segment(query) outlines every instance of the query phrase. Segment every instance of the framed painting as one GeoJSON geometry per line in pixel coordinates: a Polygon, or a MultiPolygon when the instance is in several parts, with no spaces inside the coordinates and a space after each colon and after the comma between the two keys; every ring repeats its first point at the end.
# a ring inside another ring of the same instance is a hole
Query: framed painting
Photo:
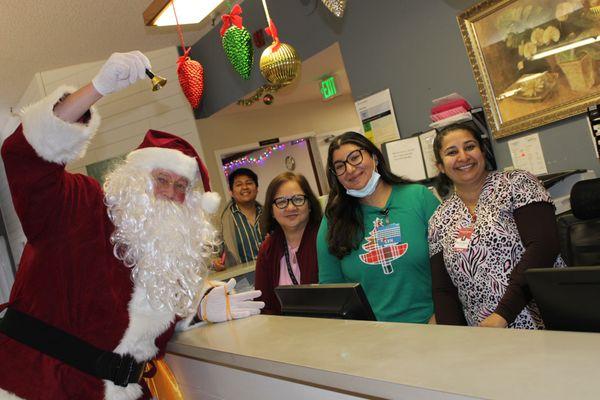
{"type": "Polygon", "coordinates": [[[457,18],[489,124],[495,138],[503,137],[585,112],[587,107],[599,103],[600,96],[600,0],[484,0],[461,13],[457,18]]]}

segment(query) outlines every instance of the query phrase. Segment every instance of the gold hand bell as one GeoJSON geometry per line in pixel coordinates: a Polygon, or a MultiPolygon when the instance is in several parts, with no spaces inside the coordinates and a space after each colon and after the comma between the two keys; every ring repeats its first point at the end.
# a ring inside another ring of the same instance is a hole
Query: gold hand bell
{"type": "Polygon", "coordinates": [[[145,68],[145,72],[147,76],[151,79],[152,83],[152,91],[157,91],[166,85],[167,81],[168,80],[160,76],[154,74],[151,70],[145,68]]]}

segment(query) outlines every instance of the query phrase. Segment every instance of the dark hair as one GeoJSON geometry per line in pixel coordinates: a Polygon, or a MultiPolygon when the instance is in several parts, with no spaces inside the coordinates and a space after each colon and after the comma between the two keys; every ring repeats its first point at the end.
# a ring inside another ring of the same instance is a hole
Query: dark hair
{"type": "Polygon", "coordinates": [[[228,179],[229,189],[232,190],[233,188],[234,181],[237,176],[246,176],[250,178],[255,182],[256,186],[258,186],[258,178],[256,174],[256,173],[249,169],[245,168],[240,168],[235,170],[229,174],[228,179]]]}
{"type": "MultiPolygon", "coordinates": [[[[479,130],[468,124],[462,123],[455,123],[447,126],[441,129],[436,135],[433,144],[433,148],[436,164],[443,164],[443,162],[441,154],[443,138],[453,131],[463,130],[469,132],[478,143],[482,152],[486,156],[490,152],[487,144],[483,139],[479,130]]],[[[436,189],[441,197],[446,197],[449,193],[453,183],[448,176],[440,171],[435,183],[436,189]]],[[[488,161],[486,157],[486,169],[489,170],[495,169],[492,166],[488,165],[488,161]]]]}
{"type": "Polygon", "coordinates": [[[290,172],[285,172],[276,176],[270,183],[266,192],[265,201],[260,222],[262,232],[269,233],[273,231],[280,226],[273,216],[273,203],[276,194],[279,189],[284,183],[292,181],[298,184],[306,196],[310,209],[308,224],[319,224],[322,217],[322,213],[320,204],[307,181],[303,175],[290,172]]]}
{"type": "Polygon", "coordinates": [[[327,168],[327,177],[330,188],[328,201],[325,213],[328,223],[327,241],[329,251],[340,259],[347,255],[354,249],[358,248],[364,229],[362,210],[360,206],[359,199],[348,195],[345,188],[339,181],[333,169],[333,153],[345,144],[353,144],[366,151],[377,159],[377,170],[383,181],[391,185],[411,182],[392,173],[381,151],[369,140],[358,132],[347,132],[333,139],[328,149],[327,168]]]}

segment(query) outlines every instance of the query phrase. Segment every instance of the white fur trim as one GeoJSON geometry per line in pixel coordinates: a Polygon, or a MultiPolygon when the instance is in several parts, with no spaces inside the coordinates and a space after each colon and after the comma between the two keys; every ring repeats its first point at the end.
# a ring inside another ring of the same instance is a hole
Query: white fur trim
{"type": "Polygon", "coordinates": [[[105,380],[105,400],[136,400],[140,398],[143,394],[142,387],[138,384],[130,384],[126,387],[116,386],[113,382],[105,380]]]}
{"type": "MultiPolygon", "coordinates": [[[[192,321],[196,315],[193,314],[181,320],[176,324],[175,329],[176,332],[186,331],[186,330],[199,327],[208,323],[203,321],[194,324],[192,321]]],[[[198,296],[198,302],[200,302],[203,297],[208,289],[216,284],[218,287],[219,281],[210,281],[210,283],[204,279],[204,284],[201,289],[198,296]]],[[[198,305],[197,310],[200,306],[198,305]]]]}
{"type": "Polygon", "coordinates": [[[64,95],[74,92],[75,88],[61,86],[48,96],[38,102],[24,108],[21,112],[24,136],[40,157],[50,162],[65,164],[77,159],[84,155],[91,139],[96,132],[100,123],[100,115],[91,107],[91,117],[87,124],[65,122],[54,114],[54,107],[64,95]]]}
{"type": "Polygon", "coordinates": [[[17,396],[12,393],[6,391],[0,388],[0,400],[26,400],[22,398],[21,398],[17,396]]]}
{"type": "Polygon", "coordinates": [[[201,205],[203,210],[210,214],[214,214],[218,209],[221,199],[220,195],[215,192],[207,192],[202,195],[201,205]]]}
{"type": "Polygon", "coordinates": [[[186,331],[187,330],[205,325],[207,324],[207,322],[201,321],[194,324],[192,322],[194,315],[191,315],[185,319],[178,322],[175,327],[175,331],[178,332],[186,331]]]}
{"type": "MultiPolygon", "coordinates": [[[[174,319],[174,313],[167,311],[156,311],[150,306],[145,289],[136,286],[133,294],[128,306],[129,318],[129,325],[120,343],[114,350],[115,353],[132,355],[138,362],[147,360],[152,358],[157,354],[158,350],[154,343],[155,339],[167,329],[174,319]]],[[[139,398],[142,394],[140,385],[136,384],[130,384],[126,387],[117,386],[113,382],[105,380],[105,400],[134,400],[139,398]]]]}
{"type": "Polygon", "coordinates": [[[199,175],[199,170],[197,160],[184,154],[178,150],[166,148],[154,147],[148,147],[146,148],[138,149],[131,152],[127,157],[127,162],[149,171],[159,168],[168,170],[186,178],[194,185],[199,175]]]}

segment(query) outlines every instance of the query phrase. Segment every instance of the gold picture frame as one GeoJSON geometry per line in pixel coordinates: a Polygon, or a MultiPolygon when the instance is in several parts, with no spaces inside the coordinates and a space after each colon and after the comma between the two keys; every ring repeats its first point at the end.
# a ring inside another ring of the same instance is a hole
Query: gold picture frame
{"type": "Polygon", "coordinates": [[[495,138],[501,138],[585,112],[586,107],[600,103],[600,0],[484,0],[461,13],[457,19],[481,97],[489,126],[495,138]]]}

